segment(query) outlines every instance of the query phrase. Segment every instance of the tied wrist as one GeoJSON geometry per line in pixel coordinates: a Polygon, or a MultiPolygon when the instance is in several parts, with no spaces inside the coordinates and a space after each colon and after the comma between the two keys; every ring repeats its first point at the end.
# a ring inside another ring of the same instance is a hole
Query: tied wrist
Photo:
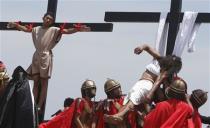
{"type": "Polygon", "coordinates": [[[19,22],[15,22],[15,26],[20,32],[20,29],[18,28],[21,22],[22,21],[17,21],[19,22]]]}
{"type": "Polygon", "coordinates": [[[81,27],[76,27],[74,28],[76,32],[77,32],[81,31],[81,27]]]}
{"type": "Polygon", "coordinates": [[[17,21],[19,22],[15,22],[15,27],[18,27],[20,25],[21,21],[17,21]]]}
{"type": "Polygon", "coordinates": [[[81,31],[82,24],[81,23],[77,23],[74,27],[75,30],[77,31],[81,31]]]}

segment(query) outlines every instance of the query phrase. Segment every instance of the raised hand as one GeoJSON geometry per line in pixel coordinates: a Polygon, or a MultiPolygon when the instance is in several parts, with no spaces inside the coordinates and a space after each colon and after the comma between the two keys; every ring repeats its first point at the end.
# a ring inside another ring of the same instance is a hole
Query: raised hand
{"type": "Polygon", "coordinates": [[[138,54],[142,53],[143,49],[144,51],[143,47],[138,47],[134,49],[134,53],[140,55],[138,54]]]}

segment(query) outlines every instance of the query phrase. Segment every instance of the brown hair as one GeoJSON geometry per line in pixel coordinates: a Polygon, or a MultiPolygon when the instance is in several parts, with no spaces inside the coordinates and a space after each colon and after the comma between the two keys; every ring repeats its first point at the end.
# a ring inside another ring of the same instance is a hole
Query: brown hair
{"type": "Polygon", "coordinates": [[[180,71],[182,67],[182,63],[181,58],[174,55],[168,55],[164,57],[162,57],[159,59],[158,60],[159,64],[161,69],[170,71],[174,73],[178,73],[180,71]]]}

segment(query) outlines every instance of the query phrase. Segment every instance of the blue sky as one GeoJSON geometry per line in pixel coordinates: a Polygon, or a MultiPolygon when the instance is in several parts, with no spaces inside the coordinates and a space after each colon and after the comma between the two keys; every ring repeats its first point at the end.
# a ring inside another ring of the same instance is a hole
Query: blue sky
{"type": "MultiPolygon", "coordinates": [[[[54,57],[54,66],[52,78],[51,78],[49,83],[46,113],[46,119],[49,119],[51,114],[52,114],[58,109],[62,107],[64,98],[69,97],[80,97],[80,87],[83,81],[88,78],[96,81],[97,87],[97,93],[96,100],[105,98],[105,94],[103,88],[104,83],[108,77],[118,80],[121,84],[124,93],[126,93],[139,78],[152,58],[148,54],[144,53],[139,56],[133,54],[133,49],[137,46],[146,43],[153,46],[156,38],[158,23],[114,23],[114,27],[113,32],[102,32],[78,33],[70,35],[64,35],[58,45],[53,49],[54,57]]],[[[104,17],[105,11],[126,11],[151,12],[155,11],[168,12],[170,9],[170,0],[59,0],[57,11],[57,22],[104,22],[104,17]]],[[[184,50],[183,59],[183,68],[179,75],[188,82],[189,91],[199,88],[210,92],[210,46],[210,24],[202,24],[196,38],[196,52],[192,53],[188,53],[184,50]]],[[[32,56],[35,49],[33,45],[31,35],[27,33],[15,31],[0,31],[0,57],[6,64],[10,75],[16,66],[21,65],[25,68],[27,68],[31,62],[32,56]]],[[[43,14],[46,12],[47,6],[47,0],[0,0],[0,8],[1,10],[0,21],[32,21],[41,22],[43,14]]],[[[183,0],[182,11],[189,11],[210,12],[210,0],[183,0]]],[[[208,101],[200,110],[201,114],[210,115],[210,102],[208,101]]]]}

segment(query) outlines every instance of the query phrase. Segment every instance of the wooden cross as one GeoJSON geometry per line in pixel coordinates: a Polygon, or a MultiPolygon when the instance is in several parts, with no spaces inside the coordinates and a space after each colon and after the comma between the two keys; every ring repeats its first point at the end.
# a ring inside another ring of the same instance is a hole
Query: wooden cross
{"type": "MultiPolygon", "coordinates": [[[[176,37],[179,29],[179,25],[181,21],[182,23],[183,15],[184,13],[181,12],[182,2],[182,0],[171,0],[171,6],[170,11],[167,16],[166,22],[170,23],[169,24],[168,36],[167,43],[166,55],[168,55],[172,54],[174,48],[176,37]]],[[[105,12],[105,18],[104,20],[108,22],[159,22],[160,16],[160,12],[105,12]]],[[[210,23],[210,13],[198,13],[198,15],[196,21],[198,23],[210,23]]]]}
{"type": "MultiPolygon", "coordinates": [[[[113,26],[113,24],[111,23],[83,23],[81,24],[86,25],[91,28],[91,32],[112,32],[113,26]]],[[[56,21],[56,17],[57,5],[58,0],[48,0],[48,5],[47,12],[52,12],[54,15],[56,21]]],[[[0,30],[18,30],[15,28],[7,28],[7,26],[8,22],[0,22],[0,30]]],[[[43,112],[38,114],[39,118],[39,121],[42,122],[44,118],[46,98],[45,97],[45,102],[41,109],[42,111],[43,112]]],[[[21,25],[29,25],[33,24],[33,26],[42,26],[43,23],[39,22],[21,22],[21,25]]],[[[76,23],[66,23],[65,24],[65,28],[73,27],[74,26],[72,25],[76,23]]],[[[55,22],[53,26],[59,27],[65,23],[60,23],[55,22]]],[[[39,95],[38,98],[39,100],[39,95]]]]}
{"type": "MultiPolygon", "coordinates": [[[[83,23],[81,24],[86,25],[90,27],[91,28],[91,32],[112,32],[113,26],[113,24],[111,23],[83,23]]],[[[48,0],[48,5],[47,12],[52,12],[54,15],[56,21],[57,2],[57,0],[48,0]]],[[[0,22],[0,30],[18,30],[15,28],[7,28],[7,26],[8,22],[0,22]]],[[[28,25],[33,24],[33,26],[39,26],[43,24],[40,22],[21,22],[21,25],[28,25]]],[[[72,25],[76,23],[66,23],[65,24],[65,28],[73,27],[74,26],[72,25]]],[[[60,26],[64,24],[64,23],[61,23],[55,22],[53,26],[59,27],[60,26]]]]}

